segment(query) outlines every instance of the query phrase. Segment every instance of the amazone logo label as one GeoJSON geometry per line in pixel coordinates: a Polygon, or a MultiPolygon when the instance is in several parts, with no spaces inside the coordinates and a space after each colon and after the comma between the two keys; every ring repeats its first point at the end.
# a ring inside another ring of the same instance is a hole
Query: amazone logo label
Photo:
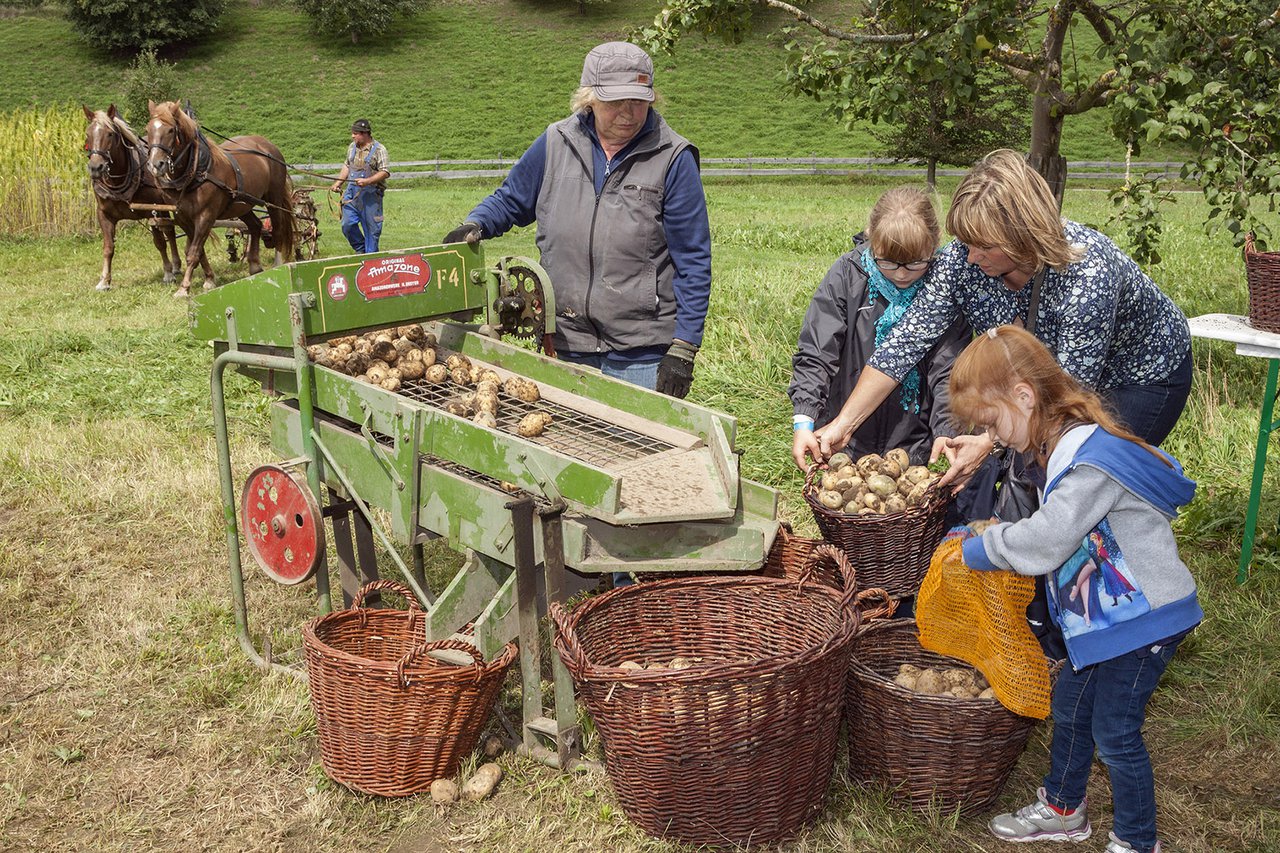
{"type": "Polygon", "coordinates": [[[356,275],[356,287],[363,296],[369,300],[422,292],[430,282],[432,274],[430,264],[419,254],[406,256],[382,258],[363,262],[356,275]]]}

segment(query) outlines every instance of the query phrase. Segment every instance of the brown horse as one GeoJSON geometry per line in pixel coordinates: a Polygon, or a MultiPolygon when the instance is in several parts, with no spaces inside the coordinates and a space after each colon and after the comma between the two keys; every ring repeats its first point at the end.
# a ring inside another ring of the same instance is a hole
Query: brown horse
{"type": "Polygon", "coordinates": [[[103,236],[103,266],[96,290],[110,290],[117,223],[122,220],[151,220],[150,229],[153,241],[162,258],[165,283],[173,283],[182,268],[172,220],[152,218],[152,212],[132,210],[131,203],[164,204],[168,201],[146,168],[146,146],[118,114],[113,103],[106,111],[95,111],[83,106],[88,123],[84,148],[88,156],[88,168],[97,205],[97,217],[103,236]]]}
{"type": "MultiPolygon", "coordinates": [[[[177,208],[177,221],[188,231],[187,270],[175,296],[182,297],[189,295],[192,266],[203,252],[204,243],[218,218],[238,218],[244,222],[251,238],[246,256],[251,274],[261,271],[259,248],[262,224],[253,210],[257,206],[266,206],[275,238],[277,259],[293,257],[295,228],[291,184],[285,163],[277,147],[261,136],[237,136],[218,146],[210,145],[194,119],[175,102],[149,103],[151,115],[145,137],[149,152],[148,167],[160,185],[169,190],[177,208]]],[[[205,289],[213,287],[212,274],[206,269],[205,289]]]]}

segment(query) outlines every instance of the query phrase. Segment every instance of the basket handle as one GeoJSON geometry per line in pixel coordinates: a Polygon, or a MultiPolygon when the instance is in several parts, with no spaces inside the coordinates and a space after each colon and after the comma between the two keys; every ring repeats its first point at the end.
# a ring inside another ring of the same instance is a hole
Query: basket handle
{"type": "Polygon", "coordinates": [[[825,542],[814,547],[802,566],[799,576],[799,584],[813,581],[813,575],[820,564],[825,561],[833,563],[847,590],[851,584],[855,571],[843,550],[832,544],[825,542]]]}
{"type": "Polygon", "coordinates": [[[409,586],[396,581],[387,579],[379,579],[363,585],[356,594],[351,605],[352,609],[359,609],[364,608],[366,599],[369,594],[379,591],[391,591],[400,595],[408,602],[408,610],[423,612],[409,586]]]}
{"type": "Polygon", "coordinates": [[[891,618],[899,604],[884,588],[871,588],[859,592],[853,597],[852,606],[859,611],[862,619],[866,621],[891,618]],[[865,603],[873,599],[881,599],[883,603],[876,608],[864,609],[865,603]]]}
{"type": "Polygon", "coordinates": [[[548,607],[548,613],[555,626],[554,645],[561,654],[572,674],[580,680],[587,669],[588,661],[574,630],[572,614],[560,602],[551,602],[548,607]]]}
{"type": "Polygon", "coordinates": [[[483,673],[484,656],[477,647],[463,640],[446,639],[415,645],[397,662],[396,669],[397,680],[401,688],[408,689],[409,679],[406,671],[407,667],[425,658],[435,665],[449,665],[429,657],[431,650],[450,649],[468,652],[474,660],[469,666],[473,671],[475,682],[479,681],[483,673]]]}

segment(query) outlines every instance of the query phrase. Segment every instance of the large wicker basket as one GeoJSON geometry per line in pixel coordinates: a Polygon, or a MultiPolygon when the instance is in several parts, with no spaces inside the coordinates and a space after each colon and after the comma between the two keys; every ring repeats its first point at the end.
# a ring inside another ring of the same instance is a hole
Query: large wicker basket
{"type": "Polygon", "coordinates": [[[427,789],[435,779],[452,776],[475,744],[496,700],[506,670],[518,654],[512,642],[492,661],[485,663],[475,647],[461,639],[424,643],[424,617],[406,586],[386,580],[369,583],[360,590],[351,608],[316,617],[302,629],[312,705],[316,719],[323,768],[332,779],[354,790],[386,796],[410,795],[427,789]],[[410,604],[409,610],[363,608],[366,595],[376,590],[390,590],[403,595],[410,604]],[[428,654],[441,648],[470,652],[475,662],[461,666],[444,663],[428,654]]]}
{"type": "Polygon", "coordinates": [[[823,472],[815,467],[808,473],[803,494],[825,539],[843,549],[856,571],[859,588],[881,588],[894,596],[907,596],[916,594],[928,569],[933,552],[946,533],[946,512],[953,498],[949,490],[934,490],[924,503],[901,512],[881,515],[850,515],[824,507],[818,500],[818,480],[823,472]]]}
{"type": "Polygon", "coordinates": [[[770,842],[791,836],[819,814],[833,767],[850,647],[859,623],[859,602],[815,582],[733,576],[667,580],[621,588],[588,600],[569,612],[554,604],[550,610],[557,629],[554,641],[602,737],[606,767],[619,800],[627,816],[648,834],[718,847],[770,842]],[[633,670],[619,665],[670,662],[679,657],[693,660],[688,668],[633,670]]]}
{"type": "Polygon", "coordinates": [[[1280,333],[1280,252],[1256,252],[1253,234],[1248,234],[1246,239],[1244,252],[1248,290],[1248,319],[1251,326],[1266,332],[1280,333]]]}
{"type": "Polygon", "coordinates": [[[856,780],[890,787],[895,795],[920,811],[935,807],[947,811],[958,808],[963,815],[981,812],[995,804],[1037,721],[1016,715],[993,699],[968,699],[920,694],[893,683],[901,664],[908,663],[923,667],[964,666],[963,662],[922,649],[913,619],[880,621],[865,628],[856,638],[847,687],[846,717],[848,724],[850,773],[856,780]]]}
{"type": "Polygon", "coordinates": [[[763,565],[761,573],[764,577],[797,580],[807,571],[813,572],[813,580],[836,589],[843,589],[843,581],[831,560],[814,562],[811,558],[816,548],[825,542],[821,539],[814,539],[797,535],[789,523],[781,521],[778,533],[763,565]]]}

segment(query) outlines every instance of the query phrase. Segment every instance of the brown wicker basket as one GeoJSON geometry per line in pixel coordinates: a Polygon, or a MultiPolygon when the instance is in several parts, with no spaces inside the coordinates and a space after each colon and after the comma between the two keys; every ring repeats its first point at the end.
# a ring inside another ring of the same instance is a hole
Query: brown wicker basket
{"type": "Polygon", "coordinates": [[[814,565],[810,559],[813,552],[825,540],[807,538],[795,534],[790,524],[782,521],[777,535],[764,563],[761,574],[765,577],[783,579],[798,580],[806,569],[814,573],[814,580],[825,585],[843,590],[843,582],[835,568],[828,560],[814,565]]]}
{"type": "Polygon", "coordinates": [[[717,847],[776,841],[791,836],[819,814],[833,767],[850,647],[860,620],[858,602],[807,578],[802,581],[732,576],[668,580],[620,588],[581,603],[571,613],[554,604],[550,610],[557,629],[554,641],[602,737],[606,767],[620,803],[629,818],[650,835],[717,847]],[[619,664],[669,662],[678,657],[702,659],[683,669],[623,669],[619,664]]]}
{"type": "Polygon", "coordinates": [[[1248,322],[1254,327],[1266,332],[1280,333],[1280,252],[1259,252],[1255,250],[1254,236],[1251,232],[1246,237],[1244,252],[1248,290],[1248,322]]]}
{"type": "Polygon", "coordinates": [[[850,774],[857,780],[891,787],[895,795],[920,811],[935,807],[947,811],[958,808],[962,814],[979,813],[995,804],[1037,721],[1011,713],[995,699],[966,699],[916,693],[892,682],[901,664],[910,663],[919,666],[966,666],[961,662],[921,648],[914,620],[901,619],[877,622],[866,627],[856,638],[847,687],[846,716],[848,725],[850,774]]]}
{"type": "Polygon", "coordinates": [[[861,588],[883,588],[892,596],[907,596],[916,594],[928,569],[933,552],[946,533],[946,512],[953,498],[949,491],[934,490],[925,503],[898,513],[879,515],[850,515],[824,507],[817,498],[818,484],[822,471],[815,466],[808,474],[802,494],[809,505],[825,540],[838,546],[845,552],[857,572],[857,580],[861,588]]]}
{"type": "Polygon", "coordinates": [[[333,780],[358,791],[387,796],[402,796],[426,790],[435,779],[454,775],[462,758],[473,749],[500,690],[506,669],[517,657],[517,646],[510,642],[495,660],[485,663],[475,646],[459,639],[424,643],[424,618],[407,586],[382,579],[361,588],[351,608],[320,616],[305,625],[303,632],[312,706],[315,713],[323,768],[333,780]],[[390,590],[403,595],[410,605],[408,610],[363,608],[366,595],[376,590],[390,590]],[[427,653],[440,648],[470,652],[476,661],[467,667],[442,663],[427,653]]]}

